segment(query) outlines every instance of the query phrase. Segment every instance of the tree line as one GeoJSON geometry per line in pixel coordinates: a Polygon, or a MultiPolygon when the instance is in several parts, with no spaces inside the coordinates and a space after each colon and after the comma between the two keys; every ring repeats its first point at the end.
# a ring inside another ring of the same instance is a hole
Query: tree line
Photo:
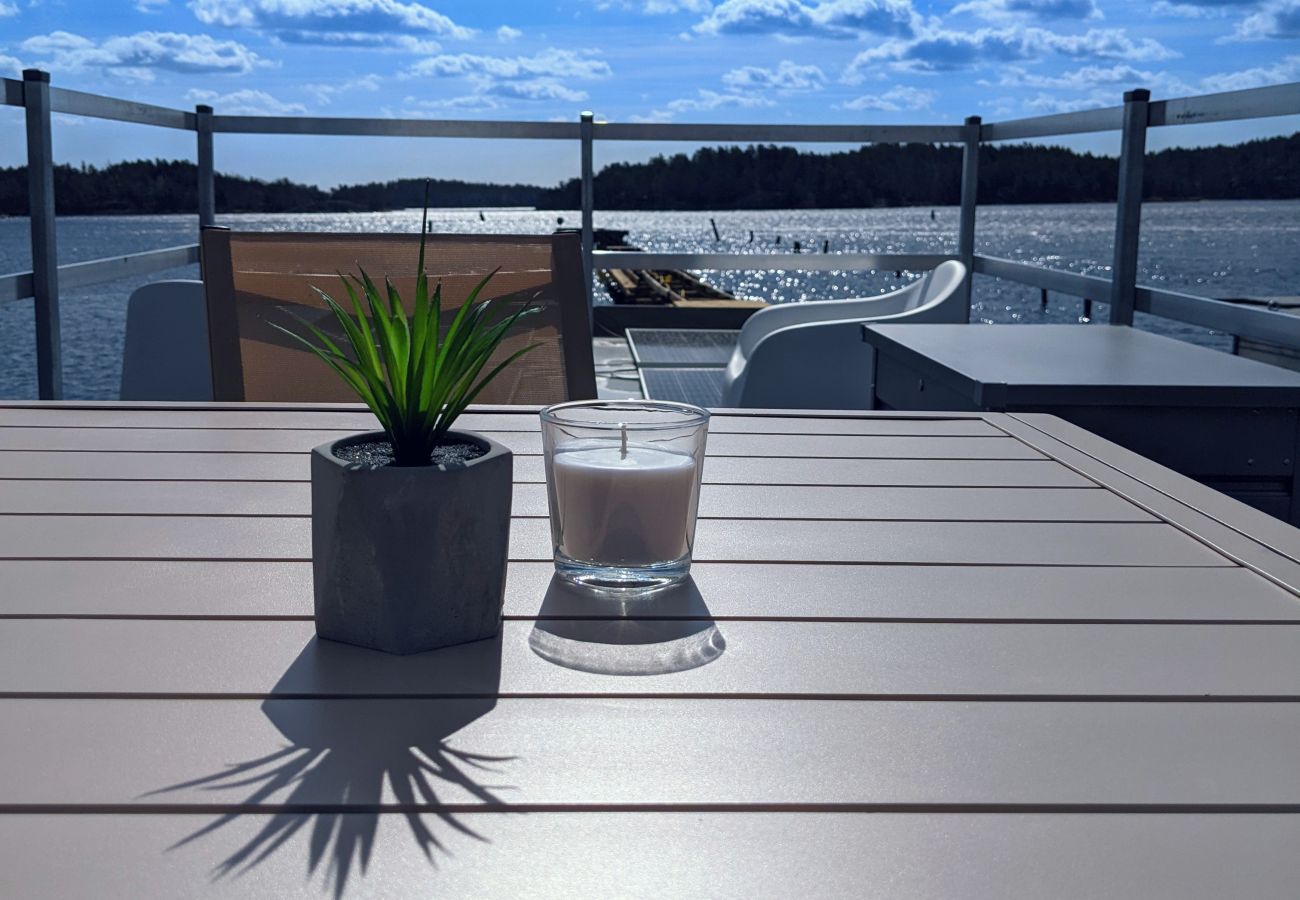
{"type": "MultiPolygon", "coordinates": [[[[595,176],[594,191],[599,208],[611,210],[845,208],[956,204],[959,200],[962,149],[954,146],[880,144],[832,154],[801,153],[793,148],[773,146],[703,148],[690,155],[656,156],[645,163],[612,163],[595,176]]],[[[1300,137],[1299,133],[1232,146],[1164,150],[1147,156],[1143,192],[1148,199],[1300,199],[1300,137]]],[[[1117,191],[1118,159],[1056,147],[1023,144],[980,147],[978,188],[979,202],[1016,204],[1114,201],[1117,191]]],[[[545,208],[572,209],[579,205],[580,183],[576,178],[542,195],[537,204],[545,208]]]]}
{"type": "MultiPolygon", "coordinates": [[[[102,167],[58,165],[54,167],[55,212],[66,215],[195,213],[197,209],[197,167],[191,162],[141,159],[102,167]]],[[[214,179],[216,209],[223,213],[322,212],[382,211],[422,206],[426,180],[411,178],[380,183],[345,185],[328,190],[283,179],[271,181],[219,174],[214,179]]],[[[534,206],[542,188],[524,185],[476,184],[453,180],[435,180],[430,183],[430,203],[436,207],[471,207],[534,206]]],[[[28,211],[26,167],[0,168],[0,215],[26,215],[28,211]]]]}
{"type": "MultiPolygon", "coordinates": [[[[598,207],[610,210],[841,208],[955,204],[959,200],[961,147],[921,144],[881,144],[826,155],[777,146],[702,148],[688,155],[657,156],[643,163],[613,163],[594,176],[598,207]]],[[[1144,195],[1157,200],[1300,198],[1300,137],[1300,133],[1230,146],[1164,150],[1147,156],[1144,195]]],[[[1016,204],[1113,201],[1116,195],[1118,160],[1058,147],[1022,144],[980,147],[979,202],[1016,204]]],[[[197,209],[197,172],[194,164],[182,161],[140,160],[101,167],[58,165],[54,172],[56,207],[59,214],[137,214],[192,213],[197,209]]],[[[324,189],[283,179],[272,181],[218,174],[214,180],[218,212],[324,212],[379,211],[421,206],[426,180],[413,178],[324,189]]],[[[435,180],[430,183],[430,203],[437,207],[535,207],[543,209],[573,209],[580,206],[580,182],[576,178],[551,188],[435,180]]],[[[26,169],[0,168],[0,215],[27,214],[26,169]]]]}

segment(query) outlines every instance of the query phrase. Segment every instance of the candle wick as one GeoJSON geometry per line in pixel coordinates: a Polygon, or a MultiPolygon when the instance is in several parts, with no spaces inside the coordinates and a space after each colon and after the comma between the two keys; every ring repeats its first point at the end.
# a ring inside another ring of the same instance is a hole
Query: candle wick
{"type": "Polygon", "coordinates": [[[626,424],[620,424],[621,442],[620,447],[621,459],[626,459],[628,451],[628,447],[627,443],[628,439],[627,428],[626,424]]]}

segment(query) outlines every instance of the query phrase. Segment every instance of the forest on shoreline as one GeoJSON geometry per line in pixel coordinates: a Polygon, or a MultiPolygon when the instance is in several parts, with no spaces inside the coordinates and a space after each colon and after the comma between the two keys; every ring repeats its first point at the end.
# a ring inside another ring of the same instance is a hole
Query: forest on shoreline
{"type": "MultiPolygon", "coordinates": [[[[596,203],[603,210],[671,210],[845,208],[954,205],[959,200],[961,147],[928,144],[878,145],[824,155],[778,146],[703,148],[690,155],[657,156],[642,163],[613,163],[595,176],[596,203]]],[[[1227,146],[1164,150],[1147,156],[1144,195],[1151,200],[1248,199],[1300,199],[1300,135],[1296,134],[1227,146]]],[[[979,167],[979,202],[1003,204],[1101,202],[1115,200],[1117,159],[1050,146],[1019,144],[981,147],[979,167]]],[[[141,159],[104,166],[55,166],[56,209],[60,215],[193,213],[197,207],[197,172],[193,162],[141,159]]],[[[272,181],[218,174],[215,187],[217,212],[366,212],[420,207],[426,180],[413,178],[324,189],[283,179],[272,181]]],[[[574,209],[580,205],[578,178],[551,188],[521,184],[505,185],[436,179],[430,182],[430,204],[436,207],[574,209]]],[[[0,215],[27,215],[26,167],[0,168],[0,215]]]]}

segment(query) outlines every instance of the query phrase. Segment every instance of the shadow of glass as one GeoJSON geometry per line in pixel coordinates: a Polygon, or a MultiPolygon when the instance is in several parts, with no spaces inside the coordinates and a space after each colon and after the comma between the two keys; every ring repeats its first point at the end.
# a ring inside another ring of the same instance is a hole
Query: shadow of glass
{"type": "Polygon", "coordinates": [[[579,586],[553,575],[528,642],[535,654],[557,665],[592,673],[618,675],[657,675],[687,670],[709,664],[725,651],[725,641],[692,577],[655,591],[630,593],[579,586]]]}
{"type": "MultiPolygon", "coordinates": [[[[232,805],[288,807],[291,811],[272,813],[259,831],[213,869],[214,880],[244,874],[288,844],[300,832],[307,833],[309,878],[319,873],[340,898],[354,873],[364,874],[373,854],[381,807],[400,809],[415,844],[432,865],[446,846],[435,829],[438,823],[474,839],[488,841],[454,813],[435,808],[445,803],[503,805],[496,792],[510,788],[481,780],[516,757],[478,754],[449,746],[449,737],[494,708],[500,683],[501,635],[493,639],[410,656],[394,656],[319,639],[310,641],[276,684],[276,697],[265,700],[260,708],[288,742],[278,750],[151,793],[155,796],[186,790],[242,792],[232,805]],[[435,695],[453,667],[460,697],[434,700],[398,697],[424,686],[435,695]],[[319,699],[361,692],[372,694],[366,699],[319,699]]],[[[236,821],[245,813],[229,811],[178,841],[170,850],[192,843],[236,821]]]]}

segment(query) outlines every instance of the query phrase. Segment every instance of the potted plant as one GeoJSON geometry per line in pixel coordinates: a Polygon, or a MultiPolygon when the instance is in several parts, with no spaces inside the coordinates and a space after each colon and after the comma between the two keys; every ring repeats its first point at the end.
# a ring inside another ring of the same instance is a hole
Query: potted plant
{"type": "Polygon", "coordinates": [[[484,373],[492,353],[520,319],[538,310],[530,306],[502,313],[500,300],[477,300],[495,271],[483,278],[444,328],[440,282],[430,293],[425,269],[425,226],[422,222],[416,289],[410,313],[387,277],[383,293],[366,273],[340,277],[350,301],[350,310],[316,287],[343,332],[337,341],[299,316],[304,333],[281,328],[327,363],[373,411],[384,430],[354,435],[314,448],[311,463],[313,573],[316,629],[320,637],[403,655],[494,636],[500,628],[509,537],[513,466],[511,451],[481,434],[451,430],[457,418],[492,379],[535,345],[523,348],[484,373]]]}

